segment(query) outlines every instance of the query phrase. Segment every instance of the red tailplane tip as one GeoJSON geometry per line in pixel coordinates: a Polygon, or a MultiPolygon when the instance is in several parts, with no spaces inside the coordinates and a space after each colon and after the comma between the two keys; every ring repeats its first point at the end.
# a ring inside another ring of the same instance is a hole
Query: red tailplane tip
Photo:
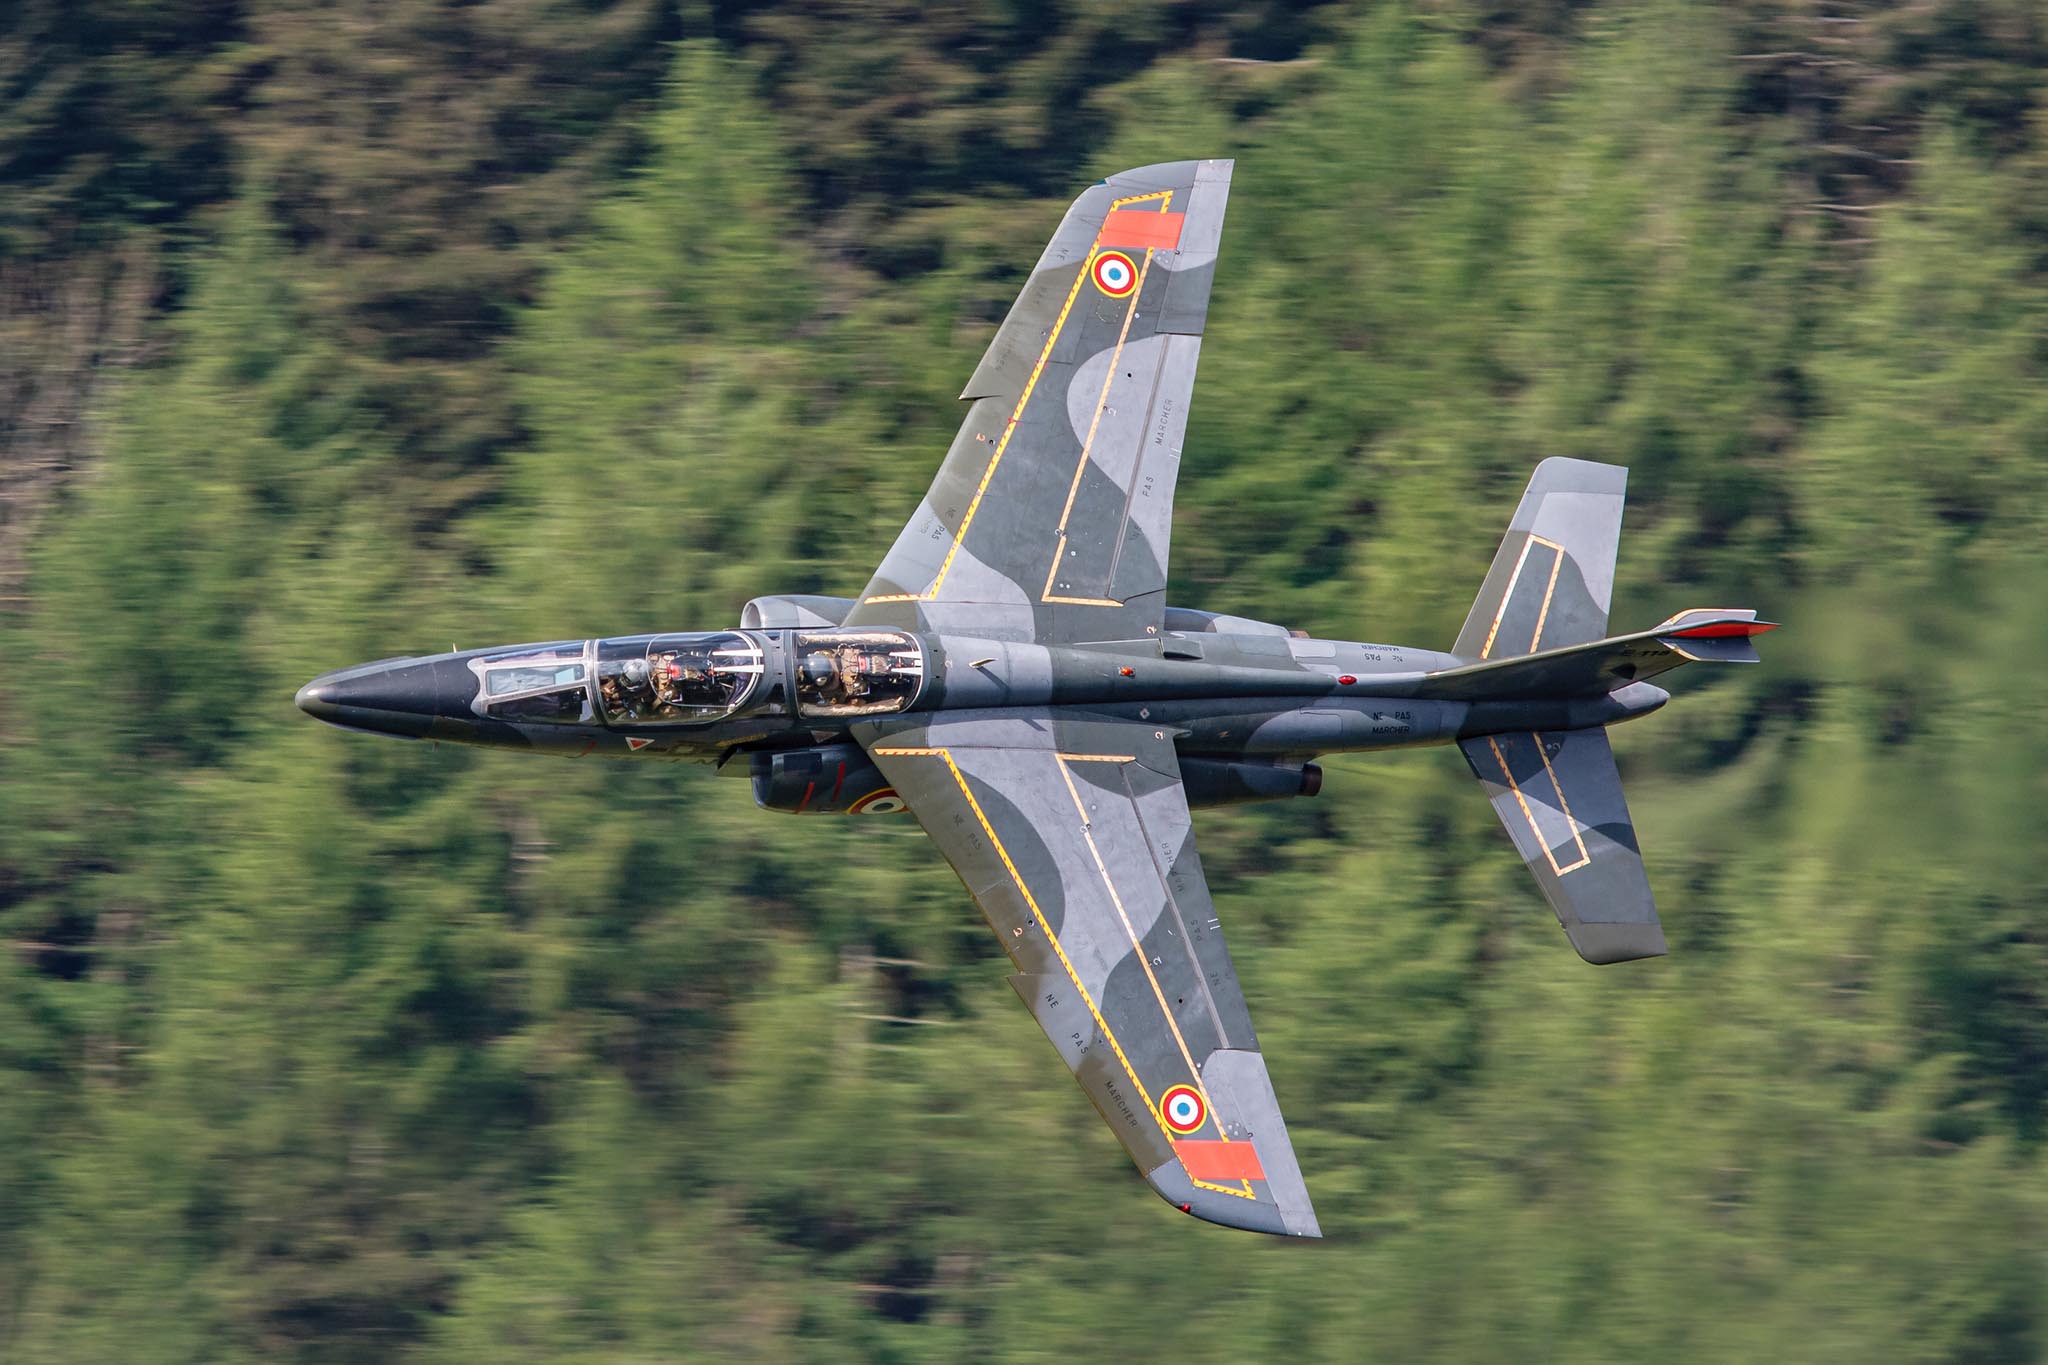
{"type": "Polygon", "coordinates": [[[1739,621],[1716,623],[1670,632],[1667,638],[1686,638],[1697,639],[1747,637],[1758,635],[1778,628],[1778,623],[1759,621],[1739,621]]]}

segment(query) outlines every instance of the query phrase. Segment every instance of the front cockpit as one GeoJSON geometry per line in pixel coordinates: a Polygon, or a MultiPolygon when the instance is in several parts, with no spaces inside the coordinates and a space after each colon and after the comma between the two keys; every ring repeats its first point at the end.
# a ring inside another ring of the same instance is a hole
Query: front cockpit
{"type": "Polygon", "coordinates": [[[579,641],[525,647],[505,653],[473,657],[467,661],[480,682],[471,710],[478,715],[517,724],[576,723],[592,720],[586,643],[579,641]]]}

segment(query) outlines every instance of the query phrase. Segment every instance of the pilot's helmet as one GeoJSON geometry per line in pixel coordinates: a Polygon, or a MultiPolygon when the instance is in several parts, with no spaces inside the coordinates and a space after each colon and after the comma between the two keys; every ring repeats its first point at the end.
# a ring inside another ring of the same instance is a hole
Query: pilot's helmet
{"type": "Polygon", "coordinates": [[[645,685],[649,676],[649,667],[646,660],[634,657],[626,662],[623,671],[623,675],[629,683],[638,686],[645,685]]]}
{"type": "Polygon", "coordinates": [[[803,656],[800,667],[805,681],[814,686],[821,686],[832,680],[836,675],[836,671],[831,660],[822,653],[814,652],[803,656]]]}

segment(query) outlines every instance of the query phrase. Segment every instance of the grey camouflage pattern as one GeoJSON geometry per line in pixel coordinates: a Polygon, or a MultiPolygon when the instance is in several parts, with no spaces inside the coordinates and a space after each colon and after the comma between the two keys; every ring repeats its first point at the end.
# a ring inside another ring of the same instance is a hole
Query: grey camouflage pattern
{"type": "Polygon", "coordinates": [[[1473,660],[1496,659],[1595,640],[1605,633],[1628,472],[1620,467],[1555,457],[1538,464],[1452,651],[1473,660]]]}
{"type": "Polygon", "coordinates": [[[1141,637],[1158,630],[1163,614],[1174,490],[1230,183],[1230,161],[1188,161],[1129,170],[1089,189],[1070,208],[963,393],[972,406],[931,488],[845,622],[1044,643],[1141,637]],[[1174,248],[1122,248],[1100,237],[1114,209],[1179,217],[1174,248]],[[1114,251],[1135,267],[1135,280],[1122,297],[1105,290],[1092,267],[1114,251]]]}
{"type": "Polygon", "coordinates": [[[1010,981],[1149,1183],[1168,1200],[1212,1222],[1303,1237],[1320,1235],[1201,869],[1172,739],[1144,723],[1072,718],[1043,709],[932,714],[854,727],[859,738],[964,881],[1017,970],[1010,981]],[[1213,1143],[1251,1145],[1262,1177],[1236,1180],[1205,1179],[1192,1150],[1213,1155],[1213,1143]],[[1192,1087],[1201,1097],[1202,1122],[1175,1128],[1161,1106],[1176,1085],[1192,1087]]]}
{"type": "Polygon", "coordinates": [[[1594,730],[1511,733],[1462,740],[1459,746],[1578,954],[1590,962],[1603,964],[1665,954],[1666,949],[1639,847],[1606,731],[1594,730]]]}
{"type": "Polygon", "coordinates": [[[298,706],[332,725],[390,735],[548,752],[699,762],[750,780],[757,803],[795,815],[912,813],[963,879],[1011,960],[1011,983],[1153,1190],[1183,1210],[1218,1224],[1304,1238],[1321,1234],[1194,844],[1192,807],[1316,795],[1322,754],[1457,743],[1576,950],[1597,963],[1660,955],[1666,947],[1605,727],[1655,711],[1669,695],[1647,680],[1691,661],[1756,662],[1751,636],[1771,628],[1748,609],[1691,609],[1636,633],[1605,638],[1627,471],[1560,457],[1537,466],[1452,651],[1314,638],[1281,625],[1165,604],[1173,496],[1233,167],[1226,161],[1185,161],[1125,171],[1085,191],[1068,212],[962,394],[970,409],[929,490],[858,600],[810,594],[752,598],[737,630],[576,640],[393,659],[327,673],[299,690],[298,706]]]}

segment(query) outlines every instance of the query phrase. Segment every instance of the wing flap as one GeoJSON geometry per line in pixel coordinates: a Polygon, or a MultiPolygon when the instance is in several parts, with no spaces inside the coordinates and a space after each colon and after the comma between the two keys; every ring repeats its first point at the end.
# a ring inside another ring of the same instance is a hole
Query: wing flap
{"type": "Polygon", "coordinates": [[[1189,1213],[1226,1225],[1301,1236],[1320,1235],[1202,874],[1171,742],[1140,726],[1111,721],[1077,722],[1043,710],[906,717],[860,726],[856,733],[974,895],[1017,969],[1010,982],[1153,1188],[1189,1213]],[[1192,1170],[1176,1145],[1186,1142],[1250,1145],[1250,1154],[1192,1148],[1192,1170]]]}

